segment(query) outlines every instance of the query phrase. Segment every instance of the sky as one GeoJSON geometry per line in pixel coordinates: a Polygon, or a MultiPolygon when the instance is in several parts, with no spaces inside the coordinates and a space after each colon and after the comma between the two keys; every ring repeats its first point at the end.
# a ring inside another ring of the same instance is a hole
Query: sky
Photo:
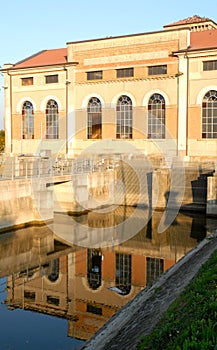
{"type": "MultiPolygon", "coordinates": [[[[217,2],[214,1],[207,5],[206,1],[190,0],[177,1],[171,0],[156,0],[152,1],[142,0],[136,0],[132,1],[126,0],[111,0],[107,1],[97,0],[81,0],[77,1],[69,0],[15,0],[1,2],[0,7],[1,14],[0,21],[0,67],[3,68],[4,64],[9,63],[13,64],[42,50],[66,47],[67,42],[91,39],[156,31],[163,30],[163,26],[170,23],[196,15],[203,17],[207,17],[217,22],[217,2]]],[[[0,74],[0,129],[4,128],[4,99],[3,78],[0,74]]]]}

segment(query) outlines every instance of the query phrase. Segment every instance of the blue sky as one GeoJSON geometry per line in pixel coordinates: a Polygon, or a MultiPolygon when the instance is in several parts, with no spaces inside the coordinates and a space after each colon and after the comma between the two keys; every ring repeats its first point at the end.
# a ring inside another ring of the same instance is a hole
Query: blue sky
{"type": "MultiPolygon", "coordinates": [[[[77,1],[67,0],[27,0],[15,0],[12,2],[2,2],[0,8],[1,12],[0,25],[1,32],[0,39],[1,44],[0,57],[0,65],[2,68],[5,63],[15,63],[41,50],[48,49],[65,47],[67,42],[81,40],[146,32],[162,30],[164,24],[168,24],[181,19],[196,15],[208,17],[217,22],[217,2],[206,3],[206,1],[190,0],[183,0],[179,2],[172,0],[163,0],[148,1],[144,0],[124,1],[81,0],[77,1]]],[[[3,128],[3,90],[1,87],[3,84],[2,76],[0,76],[0,129],[3,128]]]]}

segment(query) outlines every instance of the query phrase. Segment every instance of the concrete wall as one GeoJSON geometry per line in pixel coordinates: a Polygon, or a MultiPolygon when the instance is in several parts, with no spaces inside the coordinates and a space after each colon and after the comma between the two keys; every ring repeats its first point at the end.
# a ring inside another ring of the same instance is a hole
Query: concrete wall
{"type": "Polygon", "coordinates": [[[53,219],[54,212],[67,213],[72,213],[88,211],[92,209],[106,207],[113,205],[120,206],[141,206],[163,210],[166,208],[199,211],[207,212],[207,214],[217,215],[216,202],[216,175],[212,178],[214,170],[211,164],[204,167],[198,164],[183,165],[170,168],[162,167],[144,167],[141,161],[132,163],[121,162],[118,167],[114,170],[73,175],[72,180],[55,186],[46,186],[52,180],[45,177],[30,179],[19,179],[12,181],[6,180],[0,182],[0,190],[1,194],[0,207],[0,230],[10,227],[32,222],[45,222],[53,219]]]}
{"type": "Polygon", "coordinates": [[[49,220],[53,217],[53,207],[52,192],[46,185],[47,180],[38,178],[36,179],[19,179],[14,181],[10,180],[0,181],[0,191],[1,195],[0,206],[0,231],[8,227],[18,226],[24,224],[34,222],[38,222],[38,223],[49,220]]]}
{"type": "Polygon", "coordinates": [[[54,199],[55,205],[55,211],[64,212],[77,212],[81,211],[113,204],[117,205],[142,206],[155,208],[161,210],[166,208],[200,211],[206,211],[207,195],[209,192],[208,179],[213,176],[214,166],[212,163],[202,165],[198,163],[181,164],[170,168],[166,167],[148,167],[139,160],[135,162],[120,162],[119,166],[114,171],[108,172],[100,172],[85,174],[74,175],[73,181],[55,186],[54,191],[55,195],[54,199]]]}

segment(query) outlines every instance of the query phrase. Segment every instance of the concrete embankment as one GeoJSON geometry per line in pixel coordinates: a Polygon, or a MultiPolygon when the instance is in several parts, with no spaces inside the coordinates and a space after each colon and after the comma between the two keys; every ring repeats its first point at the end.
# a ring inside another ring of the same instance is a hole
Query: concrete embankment
{"type": "Polygon", "coordinates": [[[152,167],[148,168],[139,160],[130,163],[120,162],[119,166],[113,170],[76,174],[71,175],[68,180],[55,179],[56,186],[46,186],[50,180],[43,177],[39,177],[11,180],[1,180],[0,185],[1,196],[0,205],[0,230],[5,228],[33,222],[41,222],[53,219],[53,215],[55,211],[59,211],[67,213],[74,212],[80,212],[93,209],[102,206],[119,205],[130,206],[141,205],[150,208],[165,210],[164,208],[180,210],[202,211],[208,214],[217,215],[217,199],[216,194],[217,182],[212,165],[206,165],[192,164],[177,166],[171,168],[157,167],[152,167]],[[61,183],[61,182],[70,180],[69,182],[61,183]]]}
{"type": "Polygon", "coordinates": [[[209,204],[208,208],[210,213],[217,214],[216,205],[216,191],[217,183],[214,174],[215,169],[212,164],[178,164],[172,168],[158,167],[148,167],[139,160],[135,160],[130,163],[120,162],[118,167],[112,171],[85,173],[87,174],[74,174],[71,182],[55,186],[55,201],[57,205],[57,211],[74,212],[113,204],[118,205],[137,206],[137,205],[159,210],[171,209],[201,212],[206,213],[207,205],[207,198],[209,204]]]}
{"type": "Polygon", "coordinates": [[[14,180],[2,180],[0,183],[0,191],[1,195],[0,204],[0,233],[10,228],[14,228],[22,226],[28,224],[32,223],[37,224],[50,220],[53,216],[53,212],[52,193],[46,186],[46,179],[18,179],[14,180]]]}

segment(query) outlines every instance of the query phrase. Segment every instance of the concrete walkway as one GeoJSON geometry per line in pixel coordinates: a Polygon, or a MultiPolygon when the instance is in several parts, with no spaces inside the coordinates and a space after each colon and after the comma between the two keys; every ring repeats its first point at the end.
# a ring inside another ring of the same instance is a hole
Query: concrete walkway
{"type": "Polygon", "coordinates": [[[141,291],[135,298],[116,313],[90,340],[86,342],[82,349],[89,350],[110,350],[114,349],[123,350],[129,349],[130,350],[136,349],[140,341],[141,336],[149,334],[162,316],[165,311],[169,306],[181,293],[185,289],[195,276],[203,263],[207,261],[212,254],[217,248],[217,231],[210,236],[202,241],[198,246],[191,251],[185,256],[175,265],[160,277],[152,286],[141,291]]]}

